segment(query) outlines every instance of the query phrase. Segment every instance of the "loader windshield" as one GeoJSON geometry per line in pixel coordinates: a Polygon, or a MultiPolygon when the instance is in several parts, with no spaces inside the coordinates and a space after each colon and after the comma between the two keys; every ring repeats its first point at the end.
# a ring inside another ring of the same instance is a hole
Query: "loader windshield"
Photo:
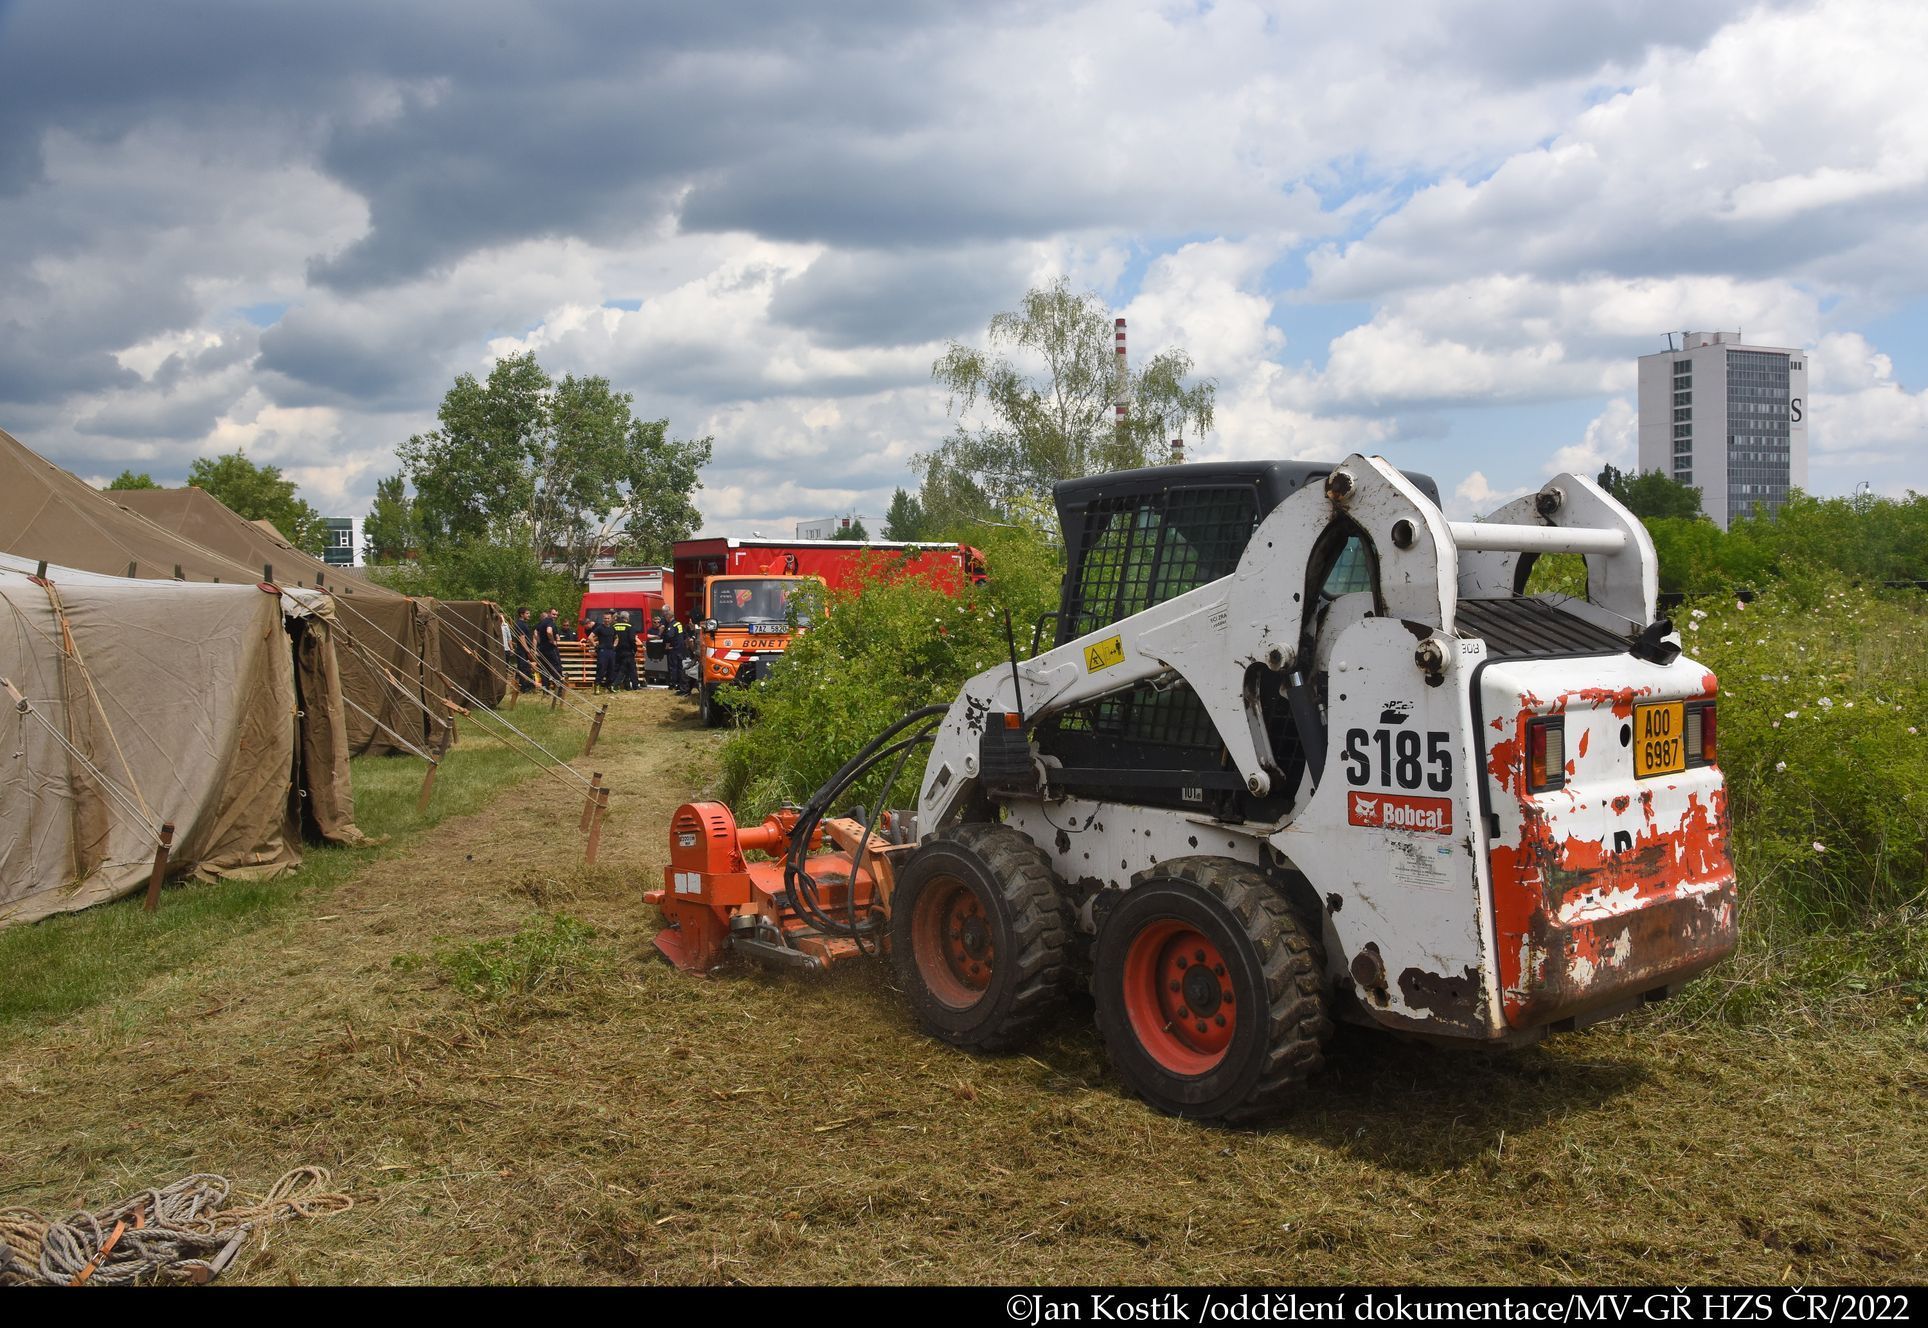
{"type": "MultiPolygon", "coordinates": [[[[770,631],[787,630],[797,591],[804,582],[804,578],[720,578],[712,581],[709,590],[709,616],[721,626],[737,626],[770,631]]],[[[808,626],[808,616],[800,614],[797,620],[799,626],[808,626]]]]}

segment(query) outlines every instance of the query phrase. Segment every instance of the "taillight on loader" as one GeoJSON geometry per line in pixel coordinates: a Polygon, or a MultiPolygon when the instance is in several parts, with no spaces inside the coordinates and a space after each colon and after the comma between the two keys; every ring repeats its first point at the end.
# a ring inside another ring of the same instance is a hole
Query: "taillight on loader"
{"type": "Polygon", "coordinates": [[[1716,764],[1718,760],[1716,705],[1711,701],[1688,707],[1684,719],[1686,764],[1690,767],[1716,764]]]}
{"type": "Polygon", "coordinates": [[[1528,760],[1527,767],[1527,788],[1532,794],[1564,788],[1566,777],[1565,763],[1564,724],[1562,717],[1529,720],[1527,735],[1528,760]]]}

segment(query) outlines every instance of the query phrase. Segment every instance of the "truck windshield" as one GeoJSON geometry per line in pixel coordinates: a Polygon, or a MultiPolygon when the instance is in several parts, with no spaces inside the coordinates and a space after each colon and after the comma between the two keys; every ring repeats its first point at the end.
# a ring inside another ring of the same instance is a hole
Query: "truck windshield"
{"type": "MultiPolygon", "coordinates": [[[[775,630],[787,627],[792,603],[801,582],[798,578],[732,578],[711,583],[709,616],[721,625],[741,625],[775,630]]],[[[799,615],[798,626],[808,626],[807,616],[799,615]]]]}

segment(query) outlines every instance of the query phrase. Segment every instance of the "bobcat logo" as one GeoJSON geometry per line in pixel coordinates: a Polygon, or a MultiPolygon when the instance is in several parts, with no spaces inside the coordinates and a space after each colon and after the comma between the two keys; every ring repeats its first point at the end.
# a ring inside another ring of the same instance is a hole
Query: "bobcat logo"
{"type": "Polygon", "coordinates": [[[1382,709],[1379,723],[1387,725],[1397,725],[1405,723],[1410,716],[1413,709],[1413,702],[1409,700],[1387,702],[1382,709]]]}
{"type": "Polygon", "coordinates": [[[1369,797],[1355,791],[1348,799],[1348,822],[1353,826],[1393,832],[1447,835],[1452,834],[1452,804],[1448,799],[1392,794],[1382,794],[1369,797]]]}
{"type": "Polygon", "coordinates": [[[974,734],[980,734],[984,731],[985,720],[989,712],[988,704],[974,697],[966,696],[965,726],[974,734]]]}

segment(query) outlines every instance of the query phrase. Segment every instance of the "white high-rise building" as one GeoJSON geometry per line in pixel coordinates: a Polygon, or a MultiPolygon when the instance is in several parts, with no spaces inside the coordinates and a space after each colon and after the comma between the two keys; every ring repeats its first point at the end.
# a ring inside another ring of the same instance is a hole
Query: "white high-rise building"
{"type": "Polygon", "coordinates": [[[1641,472],[1656,470],[1701,490],[1703,511],[1722,528],[1758,507],[1773,512],[1785,503],[1791,488],[1805,488],[1808,479],[1806,353],[1800,350],[1744,345],[1736,332],[1687,332],[1681,348],[1638,358],[1638,465],[1641,472]]]}

